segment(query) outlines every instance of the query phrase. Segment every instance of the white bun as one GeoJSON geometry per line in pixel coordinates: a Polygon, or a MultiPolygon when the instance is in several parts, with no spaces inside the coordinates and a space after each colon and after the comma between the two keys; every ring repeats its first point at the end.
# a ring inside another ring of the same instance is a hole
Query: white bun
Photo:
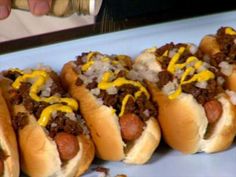
{"type": "Polygon", "coordinates": [[[62,70],[61,75],[63,82],[68,89],[71,95],[80,102],[81,111],[90,130],[91,134],[96,146],[97,154],[101,159],[108,160],[116,161],[123,160],[127,163],[138,164],[142,164],[148,161],[156,148],[159,144],[160,140],[160,131],[159,126],[155,118],[150,118],[145,129],[139,139],[136,140],[133,146],[129,147],[129,151],[126,153],[124,149],[126,145],[123,141],[121,135],[120,128],[117,114],[113,113],[112,109],[106,106],[100,104],[92,94],[83,86],[76,86],[75,83],[77,79],[77,75],[73,69],[73,62],[68,62],[70,63],[65,64],[62,70]]]}
{"type": "Polygon", "coordinates": [[[0,90],[0,107],[1,105],[0,112],[0,144],[1,148],[8,157],[4,160],[4,170],[3,177],[18,177],[20,172],[19,167],[19,163],[18,150],[16,138],[15,133],[12,126],[11,121],[10,114],[5,100],[3,97],[1,89],[0,90]]]}

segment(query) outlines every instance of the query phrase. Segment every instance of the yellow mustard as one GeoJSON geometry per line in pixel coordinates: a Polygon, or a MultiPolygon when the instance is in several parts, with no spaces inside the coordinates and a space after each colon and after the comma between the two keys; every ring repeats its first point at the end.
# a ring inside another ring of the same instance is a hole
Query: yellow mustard
{"type": "Polygon", "coordinates": [[[95,55],[99,53],[97,52],[90,52],[89,54],[88,52],[87,59],[86,57],[87,61],[90,61],[94,55],[95,57],[95,55]]]}
{"type": "Polygon", "coordinates": [[[36,70],[31,73],[22,74],[24,75],[18,77],[12,85],[13,88],[18,89],[20,88],[21,83],[29,79],[36,79],[34,83],[32,85],[30,89],[30,93],[29,94],[32,99],[38,102],[41,101],[47,102],[51,104],[56,103],[65,103],[70,106],[73,110],[77,110],[78,109],[78,105],[77,101],[71,98],[63,98],[55,96],[47,97],[49,98],[41,97],[40,97],[37,95],[40,89],[46,82],[46,81],[49,77],[46,71],[40,70],[36,70]]]}
{"type": "Polygon", "coordinates": [[[232,35],[236,35],[236,30],[235,32],[232,28],[228,27],[225,29],[225,34],[232,35]]]}
{"type": "Polygon", "coordinates": [[[87,71],[94,63],[94,61],[89,61],[83,65],[82,64],[82,69],[81,67],[82,71],[87,71]]]}
{"type": "Polygon", "coordinates": [[[143,92],[149,99],[150,96],[148,92],[145,87],[143,87],[141,83],[137,81],[133,81],[125,79],[124,77],[118,78],[112,82],[108,82],[109,78],[112,74],[111,72],[105,72],[103,75],[102,81],[98,84],[98,88],[102,90],[105,90],[111,87],[117,87],[121,86],[125,84],[130,84],[134,86],[139,88],[140,89],[136,92],[134,98],[132,95],[128,94],[126,95],[122,101],[121,112],[120,110],[119,116],[122,116],[124,113],[127,102],[130,97],[136,100],[138,97],[142,95],[143,92]]]}
{"type": "Polygon", "coordinates": [[[167,49],[163,54],[162,56],[167,57],[169,52],[167,49]]]}
{"type": "Polygon", "coordinates": [[[186,62],[178,64],[179,63],[177,63],[180,57],[183,53],[185,51],[185,47],[180,47],[177,53],[172,57],[170,62],[167,68],[167,70],[173,74],[179,69],[182,69],[191,63],[193,63],[193,66],[189,66],[184,72],[180,79],[180,82],[178,87],[176,91],[169,95],[170,100],[171,99],[174,99],[179,96],[182,92],[182,85],[197,81],[197,82],[201,82],[206,81],[215,77],[213,73],[211,71],[207,70],[202,71],[199,73],[193,75],[190,79],[186,80],[187,76],[191,75],[190,74],[195,72],[195,70],[200,68],[203,64],[204,63],[194,56],[187,58],[186,62]]]}
{"type": "Polygon", "coordinates": [[[103,72],[105,73],[103,74],[101,82],[108,82],[109,80],[113,75],[114,74],[110,71],[105,71],[107,72],[103,72]]]}
{"type": "Polygon", "coordinates": [[[124,114],[125,108],[126,105],[129,99],[130,98],[134,99],[132,95],[128,94],[123,98],[122,103],[121,110],[119,114],[119,118],[120,117],[124,114]]]}
{"type": "Polygon", "coordinates": [[[128,80],[123,77],[119,77],[121,78],[118,78],[115,80],[111,82],[101,82],[98,84],[98,88],[102,90],[105,90],[112,87],[117,87],[121,86],[125,84],[130,84],[134,86],[139,88],[141,92],[142,92],[149,98],[150,96],[148,92],[145,87],[143,87],[141,83],[137,81],[128,80]]]}
{"type": "Polygon", "coordinates": [[[52,105],[51,105],[45,108],[42,112],[38,121],[38,124],[41,126],[45,127],[48,123],[50,119],[53,112],[55,111],[59,111],[68,113],[72,113],[73,111],[71,107],[66,105],[60,104],[54,104],[52,105]]]}

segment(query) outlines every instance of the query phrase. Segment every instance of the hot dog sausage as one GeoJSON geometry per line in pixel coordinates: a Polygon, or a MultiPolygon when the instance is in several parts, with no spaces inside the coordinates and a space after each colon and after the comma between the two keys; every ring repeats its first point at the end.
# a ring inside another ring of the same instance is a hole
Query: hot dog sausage
{"type": "Polygon", "coordinates": [[[136,115],[134,114],[129,113],[120,117],[119,120],[120,125],[121,129],[121,134],[123,139],[129,141],[131,141],[137,139],[142,133],[144,125],[143,121],[136,115]]]}
{"type": "Polygon", "coordinates": [[[223,111],[221,103],[215,99],[211,100],[205,103],[204,106],[205,112],[208,119],[209,124],[210,123],[213,123],[218,120],[221,116],[223,111]]]}
{"type": "Polygon", "coordinates": [[[0,176],[2,176],[4,171],[4,163],[2,159],[0,159],[0,176]]]}
{"type": "Polygon", "coordinates": [[[79,150],[79,144],[77,139],[76,136],[72,135],[68,133],[62,132],[59,133],[58,132],[54,139],[57,145],[58,150],[60,155],[61,160],[65,160],[64,161],[72,159],[77,153],[79,150]]]}

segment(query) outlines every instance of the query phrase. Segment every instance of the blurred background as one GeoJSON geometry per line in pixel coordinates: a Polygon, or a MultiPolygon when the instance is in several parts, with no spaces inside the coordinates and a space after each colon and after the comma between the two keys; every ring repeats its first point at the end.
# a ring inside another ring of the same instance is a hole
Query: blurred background
{"type": "Polygon", "coordinates": [[[64,18],[49,16],[37,17],[25,11],[19,10],[13,10],[10,16],[6,19],[0,21],[0,43],[14,40],[24,38],[46,34],[54,33],[61,31],[53,38],[63,38],[63,40],[79,37],[120,30],[155,23],[159,23],[167,21],[171,21],[184,18],[188,18],[215,13],[219,13],[236,9],[236,1],[232,0],[217,1],[215,0],[194,0],[196,1],[184,0],[121,0],[98,0],[102,2],[102,4],[99,8],[99,12],[96,16],[88,15],[80,15],[74,14],[68,17],[62,17],[64,18]]]}

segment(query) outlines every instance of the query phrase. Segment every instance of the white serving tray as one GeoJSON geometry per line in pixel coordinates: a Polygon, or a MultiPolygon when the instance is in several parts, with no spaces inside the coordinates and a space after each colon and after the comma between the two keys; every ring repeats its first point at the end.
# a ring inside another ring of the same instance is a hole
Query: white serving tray
{"type": "MultiPolygon", "coordinates": [[[[0,55],[0,70],[7,69],[11,67],[17,67],[22,68],[29,67],[33,67],[40,63],[46,64],[52,66],[56,71],[60,70],[65,62],[74,58],[82,52],[93,51],[98,51],[109,54],[126,54],[135,57],[144,49],[154,46],[159,46],[172,41],[176,43],[181,42],[189,42],[198,44],[203,36],[207,34],[215,33],[218,28],[222,26],[229,26],[236,27],[236,11],[232,11],[223,13],[195,18],[159,24],[133,29],[85,38],[72,40],[70,41],[27,50],[0,55]]],[[[229,150],[220,153],[212,154],[208,154],[200,153],[192,155],[184,155],[167,147],[161,147],[157,149],[153,157],[148,164],[141,166],[129,165],[118,162],[111,162],[95,161],[93,167],[102,166],[109,168],[111,176],[115,176],[117,174],[125,174],[131,177],[232,177],[236,176],[236,141],[229,150]]],[[[94,177],[96,176],[93,172],[89,172],[84,175],[86,177],[94,177]]]]}

